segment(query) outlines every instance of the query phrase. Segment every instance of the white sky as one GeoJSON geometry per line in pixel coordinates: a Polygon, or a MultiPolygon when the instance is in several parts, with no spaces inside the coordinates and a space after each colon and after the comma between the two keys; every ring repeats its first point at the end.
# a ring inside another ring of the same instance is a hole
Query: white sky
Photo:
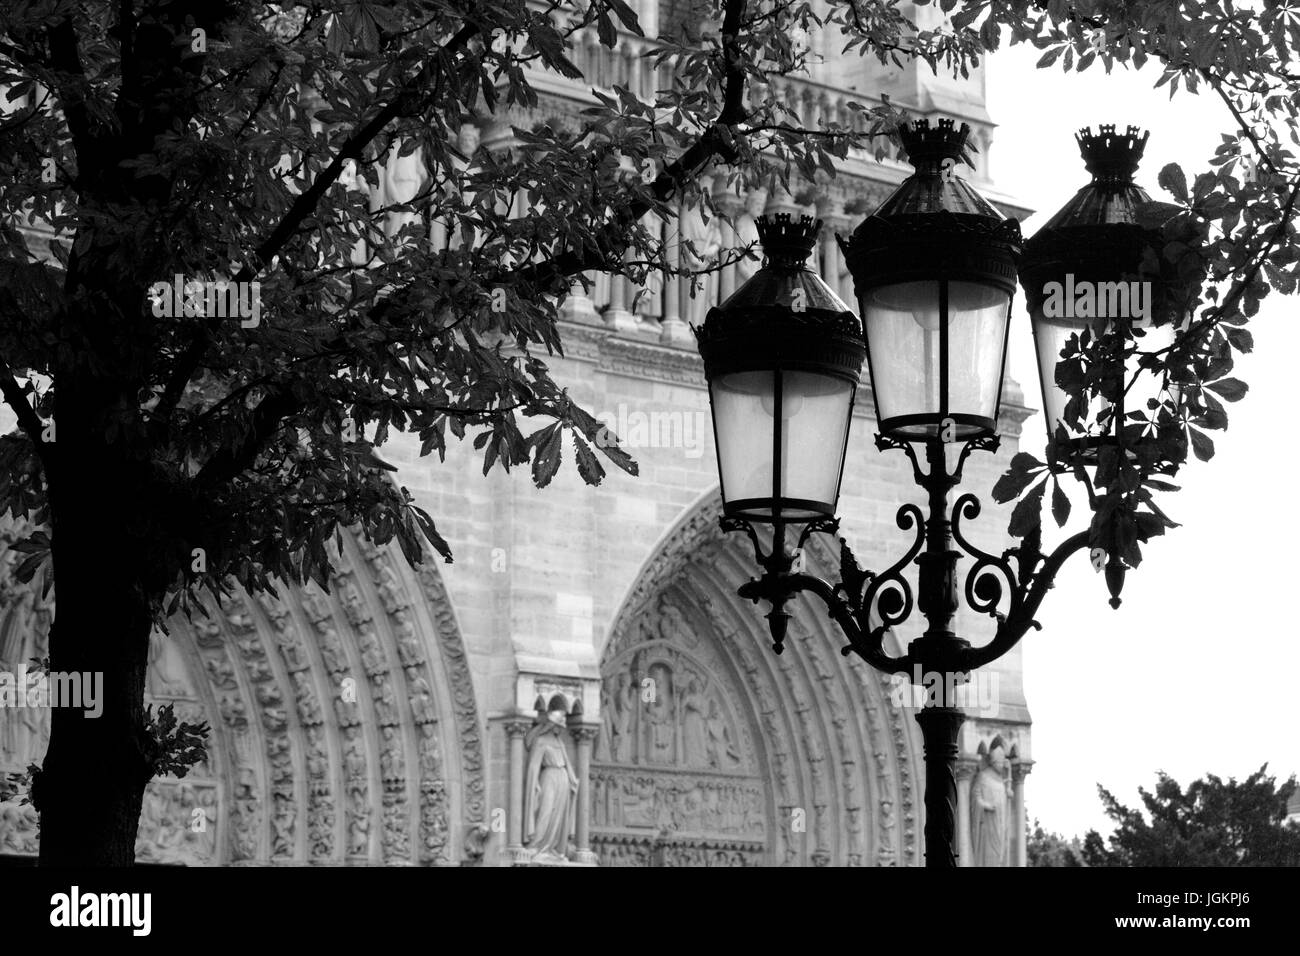
{"type": "MultiPolygon", "coordinates": [[[[1218,454],[1208,464],[1193,460],[1178,478],[1183,490],[1157,499],[1171,518],[1184,524],[1146,548],[1143,566],[1129,574],[1121,609],[1111,611],[1102,579],[1078,556],[1062,575],[1038,616],[1044,628],[1025,637],[1025,686],[1033,723],[1034,768],[1027,786],[1028,815],[1066,836],[1110,830],[1095,789],[1099,782],[1131,807],[1138,804],[1137,787],[1153,787],[1157,769],[1170,773],[1183,785],[1207,773],[1241,779],[1265,763],[1281,779],[1300,771],[1296,674],[1300,674],[1300,650],[1293,608],[1300,500],[1294,493],[1300,375],[1291,370],[1300,351],[1294,299],[1272,295],[1251,324],[1257,351],[1239,361],[1235,374],[1251,385],[1245,400],[1229,407],[1229,431],[1213,434],[1218,454]]],[[[989,62],[988,105],[998,129],[990,158],[993,179],[1005,190],[1039,211],[1022,225],[1028,237],[1088,179],[1072,132],[1088,124],[1138,125],[1152,132],[1137,180],[1156,199],[1172,201],[1155,183],[1165,163],[1178,161],[1192,181],[1234,121],[1218,97],[1153,90],[1161,72],[1150,64],[1140,72],[1117,67],[1109,77],[1098,63],[1081,75],[1033,68],[1041,52],[1024,45],[999,51],[989,62]]],[[[1033,407],[1040,404],[1027,315],[1019,296],[1012,331],[1011,370],[1033,407]]],[[[1041,413],[1027,422],[1021,446],[1042,456],[1045,437],[1041,413]]],[[[1080,529],[1086,513],[1077,500],[1068,532],[1080,529]]]]}

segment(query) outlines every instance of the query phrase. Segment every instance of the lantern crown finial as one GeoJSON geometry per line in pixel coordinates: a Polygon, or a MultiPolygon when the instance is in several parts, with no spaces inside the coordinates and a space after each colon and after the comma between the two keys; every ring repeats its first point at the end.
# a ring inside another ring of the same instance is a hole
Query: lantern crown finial
{"type": "Polygon", "coordinates": [[[801,270],[815,246],[823,221],[804,214],[795,220],[789,213],[779,213],[771,216],[759,216],[755,222],[763,250],[767,258],[769,267],[781,270],[801,270]]]}
{"type": "Polygon", "coordinates": [[[952,119],[941,118],[932,128],[929,119],[920,119],[903,124],[898,131],[909,161],[918,169],[925,165],[941,165],[945,159],[961,160],[970,131],[970,126],[964,122],[958,128],[952,119]]]}
{"type": "Polygon", "coordinates": [[[1127,183],[1132,181],[1141,160],[1150,134],[1131,124],[1124,133],[1117,133],[1115,124],[1100,124],[1096,134],[1091,133],[1091,127],[1085,127],[1075,135],[1087,169],[1097,183],[1127,183]]]}

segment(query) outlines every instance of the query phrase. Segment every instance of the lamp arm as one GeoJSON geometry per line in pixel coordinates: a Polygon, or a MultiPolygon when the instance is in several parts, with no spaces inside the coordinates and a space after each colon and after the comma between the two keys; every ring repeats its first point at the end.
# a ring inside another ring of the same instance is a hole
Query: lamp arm
{"type": "MultiPolygon", "coordinates": [[[[1001,620],[992,640],[984,646],[970,649],[964,657],[965,669],[974,669],[996,660],[1013,648],[1030,628],[1040,629],[1041,625],[1033,618],[1065,561],[1076,552],[1087,548],[1089,539],[1088,531],[1081,531],[1066,539],[1044,561],[1041,567],[1024,584],[1012,590],[1012,612],[1001,620]]],[[[1019,561],[1037,561],[1037,555],[1032,552],[1029,556],[1019,555],[1019,561]]]]}
{"type": "Polygon", "coordinates": [[[908,656],[893,657],[884,652],[882,642],[884,627],[867,632],[860,625],[849,604],[839,593],[836,586],[818,576],[804,572],[787,572],[752,580],[741,587],[739,593],[741,597],[756,601],[761,598],[771,601],[774,607],[782,605],[795,593],[808,592],[818,597],[827,608],[829,617],[837,623],[850,643],[840,652],[846,655],[851,651],[857,653],[873,667],[885,673],[897,673],[909,671],[913,664],[908,656]]]}

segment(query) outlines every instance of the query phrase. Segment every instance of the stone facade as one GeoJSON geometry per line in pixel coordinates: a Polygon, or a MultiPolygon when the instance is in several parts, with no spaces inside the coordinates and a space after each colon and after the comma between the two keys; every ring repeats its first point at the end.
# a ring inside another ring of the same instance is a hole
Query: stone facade
{"type": "MultiPolygon", "coordinates": [[[[922,769],[919,731],[882,676],[840,650],[845,642],[818,604],[796,599],[786,654],[772,654],[760,610],[734,593],[756,570],[746,543],[718,531],[719,498],[707,392],[687,324],[746,278],[736,265],[693,299],[684,283],[668,281],[646,292],[605,276],[566,304],[565,355],[548,360],[553,375],[581,405],[611,423],[640,464],[637,479],[614,471],[596,489],[583,484],[570,462],[544,491],[524,473],[484,475],[469,442],[450,448],[445,464],[418,457],[418,440],[398,434],[382,452],[455,550],[455,563],[410,569],[396,551],[347,537],[331,593],[286,587],[279,598],[237,594],[205,620],[177,621],[151,655],[149,697],[213,725],[210,759],[183,780],[158,780],[149,789],[137,845],[140,860],[196,864],[503,865],[915,865],[921,862],[922,769]],[[532,761],[542,725],[559,708],[565,761],[532,761]],[[562,854],[539,853],[539,833],[565,832],[562,854]]],[[[879,88],[913,111],[971,122],[982,157],[972,180],[1013,215],[1021,213],[987,181],[992,126],[984,109],[982,75],[961,86],[918,69],[882,74],[855,59],[840,64],[828,37],[812,80],[785,84],[807,121],[847,112],[846,101],[879,88]]],[[[867,568],[887,567],[909,543],[894,521],[900,503],[922,500],[903,454],[875,450],[872,396],[865,381],[858,395],[839,508],[843,532],[867,568]]],[[[995,664],[997,707],[966,723],[961,787],[962,862],[971,862],[969,800],[994,736],[1003,742],[1007,830],[1002,862],[1024,865],[1024,777],[1032,763],[1018,649],[995,664]]],[[[857,223],[846,203],[877,204],[906,173],[903,166],[854,155],[805,208],[786,197],[730,197],[738,224],[711,237],[719,249],[736,245],[762,211],[815,212],[828,222],[816,264],[831,287],[852,303],[851,284],[831,236],[857,223]]],[[[52,610],[28,590],[6,583],[0,598],[0,668],[41,656],[52,610]]],[[[600,86],[623,82],[648,92],[654,82],[632,36],[613,54],[591,36],[573,58],[600,86]]],[[[1013,454],[1026,409],[1018,387],[1007,381],[1000,453],[973,455],[964,484],[984,497],[1013,454]]],[[[0,769],[20,769],[45,749],[38,717],[0,737],[0,769]]],[[[0,854],[28,855],[35,850],[31,809],[0,804],[0,854]]],[[[549,77],[539,81],[543,113],[570,116],[584,104],[590,86],[549,77]]],[[[1007,514],[989,502],[968,535],[987,551],[1004,549],[1007,514]]],[[[466,127],[462,145],[505,143],[512,115],[466,127]]],[[[810,569],[834,577],[839,561],[833,542],[813,537],[810,569]]],[[[963,611],[959,625],[976,642],[988,638],[991,622],[963,611]]],[[[638,4],[648,33],[679,4],[638,4]]],[[[886,640],[894,654],[918,631],[913,621],[886,640]]]]}

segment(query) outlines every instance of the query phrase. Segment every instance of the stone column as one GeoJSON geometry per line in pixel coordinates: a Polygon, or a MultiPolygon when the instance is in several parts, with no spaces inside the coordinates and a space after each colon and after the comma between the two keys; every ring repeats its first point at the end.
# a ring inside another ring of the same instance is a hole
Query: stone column
{"type": "Polygon", "coordinates": [[[525,769],[525,736],[534,721],[529,717],[521,715],[509,718],[503,722],[509,749],[509,800],[507,822],[507,851],[512,863],[522,862],[526,854],[524,847],[523,796],[525,769]]]}
{"type": "Polygon", "coordinates": [[[957,821],[958,865],[962,867],[970,867],[972,855],[970,835],[970,796],[971,784],[977,768],[977,762],[969,759],[959,759],[957,770],[958,790],[958,817],[957,821]]]}
{"type": "Polygon", "coordinates": [[[593,744],[600,729],[599,724],[581,722],[570,718],[569,727],[576,744],[576,772],[579,782],[576,813],[573,862],[588,865],[596,865],[598,861],[590,846],[590,823],[591,801],[590,767],[593,744]]]}
{"type": "MultiPolygon", "coordinates": [[[[660,340],[666,344],[690,344],[693,338],[688,325],[681,316],[680,296],[682,283],[677,275],[665,275],[663,282],[663,313],[660,330],[660,340]]],[[[665,223],[665,231],[667,238],[665,245],[665,255],[669,268],[679,268],[681,259],[680,250],[681,237],[679,216],[672,225],[665,223]]]]}
{"type": "Polygon", "coordinates": [[[840,250],[835,237],[836,230],[840,225],[834,213],[835,204],[829,198],[818,201],[816,210],[817,215],[823,222],[822,230],[819,238],[820,248],[820,274],[831,290],[842,297],[840,287],[841,259],[840,250]]]}
{"type": "MultiPolygon", "coordinates": [[[[648,270],[644,282],[644,292],[637,301],[633,311],[637,320],[637,328],[641,332],[658,338],[662,336],[663,301],[664,283],[662,274],[654,270],[648,270]]],[[[648,215],[642,218],[642,226],[652,235],[657,236],[662,242],[668,225],[657,218],[648,215]]]]}
{"type": "Polygon", "coordinates": [[[637,319],[627,308],[627,289],[628,281],[624,275],[610,273],[608,277],[609,283],[609,304],[604,316],[606,326],[615,331],[629,331],[637,327],[637,319]]]}
{"type": "MultiPolygon", "coordinates": [[[[564,319],[585,324],[600,324],[600,317],[597,313],[593,301],[581,282],[575,282],[571,289],[570,295],[566,298],[561,308],[561,315],[564,319]]],[[[588,272],[587,277],[592,284],[591,291],[595,292],[594,273],[588,272]]]]}
{"type": "Polygon", "coordinates": [[[1027,867],[1027,825],[1024,786],[1026,777],[1032,768],[1033,760],[1016,758],[1011,764],[1013,785],[1012,806],[1012,818],[1013,836],[1011,848],[1010,866],[1027,867]]]}
{"type": "Polygon", "coordinates": [[[659,26],[659,7],[658,0],[642,0],[637,5],[638,19],[645,37],[649,39],[654,39],[658,36],[659,26]]]}
{"type": "MultiPolygon", "coordinates": [[[[737,233],[733,224],[720,218],[718,222],[721,234],[721,244],[720,255],[726,261],[733,260],[737,253],[736,247],[738,242],[737,233]]],[[[734,262],[722,267],[718,275],[718,291],[717,304],[721,305],[736,289],[736,267],[734,262]]],[[[743,209],[743,201],[738,197],[729,194],[715,198],[719,209],[729,220],[737,217],[743,209]]]]}

